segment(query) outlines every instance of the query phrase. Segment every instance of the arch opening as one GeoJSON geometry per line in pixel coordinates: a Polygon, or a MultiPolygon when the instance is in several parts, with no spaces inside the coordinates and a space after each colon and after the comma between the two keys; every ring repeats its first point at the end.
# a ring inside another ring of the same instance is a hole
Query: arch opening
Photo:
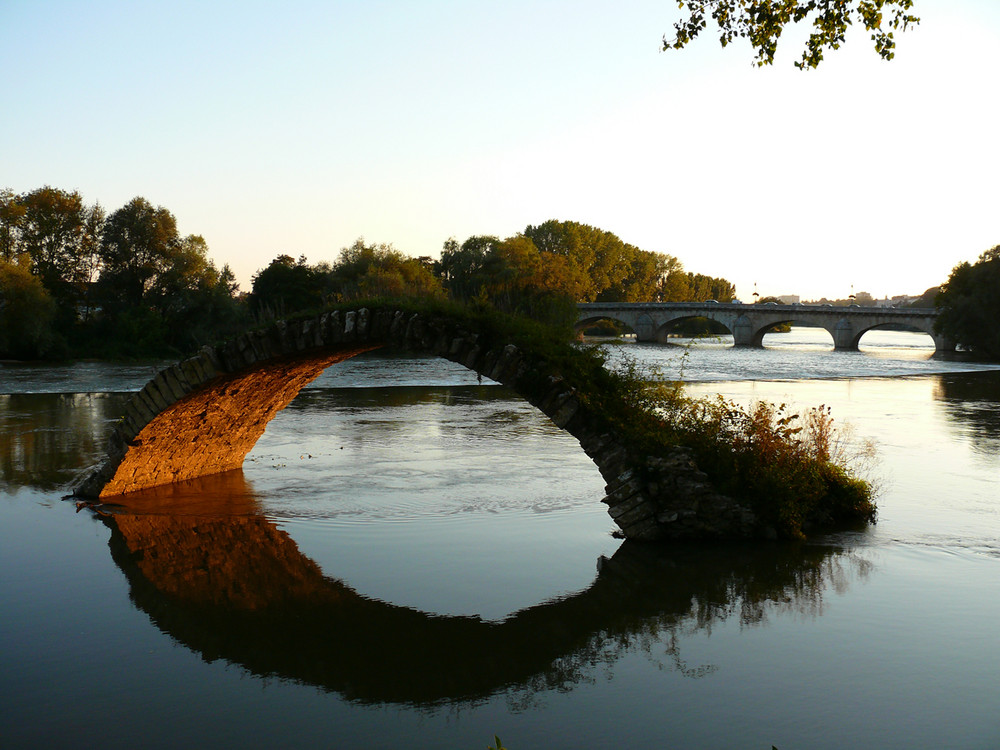
{"type": "Polygon", "coordinates": [[[823,326],[818,324],[800,321],[793,318],[771,323],[756,333],[761,347],[779,349],[793,349],[807,351],[827,351],[835,349],[835,340],[832,332],[823,326]]]}
{"type": "Polygon", "coordinates": [[[734,346],[734,335],[732,330],[725,324],[713,318],[699,315],[681,315],[664,322],[657,330],[656,339],[659,343],[670,345],[727,348],[734,346]]]}
{"type": "Polygon", "coordinates": [[[867,354],[878,356],[887,356],[926,359],[934,355],[937,345],[931,333],[919,327],[905,324],[886,323],[870,327],[861,332],[857,341],[858,349],[867,354]]]}
{"type": "Polygon", "coordinates": [[[574,325],[574,329],[580,337],[595,338],[637,339],[638,333],[627,321],[611,316],[594,316],[580,320],[574,325]]]}

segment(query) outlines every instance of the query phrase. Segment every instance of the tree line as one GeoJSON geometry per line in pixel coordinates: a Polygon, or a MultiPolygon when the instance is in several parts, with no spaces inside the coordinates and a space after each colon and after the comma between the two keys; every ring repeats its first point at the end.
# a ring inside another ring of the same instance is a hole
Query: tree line
{"type": "Polygon", "coordinates": [[[258,322],[342,301],[378,298],[448,298],[563,325],[574,322],[576,301],[652,301],[731,300],[735,289],[730,281],[685,271],[675,256],[638,249],[609,232],[577,222],[551,220],[506,238],[479,236],[445,242],[439,259],[410,257],[386,244],[368,244],[362,239],[341,250],[336,261],[311,264],[304,258],[281,254],[253,276],[251,291],[242,294],[228,265],[218,268],[209,257],[207,244],[201,235],[180,235],[173,213],[138,196],[109,214],[98,204],[87,204],[79,193],[46,186],[23,194],[0,189],[0,359],[171,356],[234,334],[258,322]]]}
{"type": "Polygon", "coordinates": [[[46,186],[23,194],[0,189],[0,356],[21,359],[79,357],[150,356],[181,351],[236,330],[243,324],[234,276],[227,266],[219,270],[209,258],[206,241],[199,235],[180,236],[174,215],[138,196],[109,215],[99,204],[86,205],[79,193],[46,186]]]}

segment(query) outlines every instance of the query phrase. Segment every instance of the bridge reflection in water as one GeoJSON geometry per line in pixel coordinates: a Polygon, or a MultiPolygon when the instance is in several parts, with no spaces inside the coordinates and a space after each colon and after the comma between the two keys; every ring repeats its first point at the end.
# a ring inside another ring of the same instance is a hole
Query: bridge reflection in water
{"type": "Polygon", "coordinates": [[[641,648],[693,678],[713,670],[713,666],[684,664],[682,635],[736,617],[743,624],[763,624],[772,608],[819,614],[827,588],[844,589],[852,579],[866,576],[871,564],[852,550],[823,546],[789,544],[660,547],[626,542],[609,558],[600,558],[596,578],[586,591],[521,610],[499,623],[468,616],[440,616],[363,597],[343,582],[324,574],[272,520],[264,516],[240,470],[130,494],[98,511],[112,533],[109,543],[114,560],[127,577],[133,602],[164,632],[211,662],[220,658],[260,676],[275,676],[316,686],[355,701],[423,706],[478,700],[497,693],[565,689],[590,678],[598,666],[641,648]]]}

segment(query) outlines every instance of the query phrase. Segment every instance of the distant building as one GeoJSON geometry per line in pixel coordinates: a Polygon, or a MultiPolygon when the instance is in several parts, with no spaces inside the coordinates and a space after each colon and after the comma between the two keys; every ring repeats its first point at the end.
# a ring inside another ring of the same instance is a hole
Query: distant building
{"type": "Polygon", "coordinates": [[[801,300],[799,295],[781,295],[776,298],[782,303],[790,305],[795,304],[799,304],[801,300]]]}

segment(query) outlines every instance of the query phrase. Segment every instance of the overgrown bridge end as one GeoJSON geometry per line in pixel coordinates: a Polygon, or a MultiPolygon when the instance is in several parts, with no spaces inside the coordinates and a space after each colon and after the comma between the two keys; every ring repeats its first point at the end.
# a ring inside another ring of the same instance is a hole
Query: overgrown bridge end
{"type": "Polygon", "coordinates": [[[217,346],[203,348],[198,355],[164,369],[133,397],[109,439],[107,459],[76,488],[77,496],[102,499],[239,468],[269,422],[300,390],[330,366],[373,348],[390,347],[439,355],[512,389],[549,417],[554,424],[574,436],[608,483],[603,502],[625,537],[642,540],[747,537],[759,532],[754,514],[717,490],[683,447],[672,448],[664,455],[637,455],[630,436],[612,427],[590,404],[597,401],[542,354],[512,338],[477,329],[474,320],[442,313],[423,313],[390,308],[361,309],[323,313],[312,318],[280,322],[217,346]]]}

